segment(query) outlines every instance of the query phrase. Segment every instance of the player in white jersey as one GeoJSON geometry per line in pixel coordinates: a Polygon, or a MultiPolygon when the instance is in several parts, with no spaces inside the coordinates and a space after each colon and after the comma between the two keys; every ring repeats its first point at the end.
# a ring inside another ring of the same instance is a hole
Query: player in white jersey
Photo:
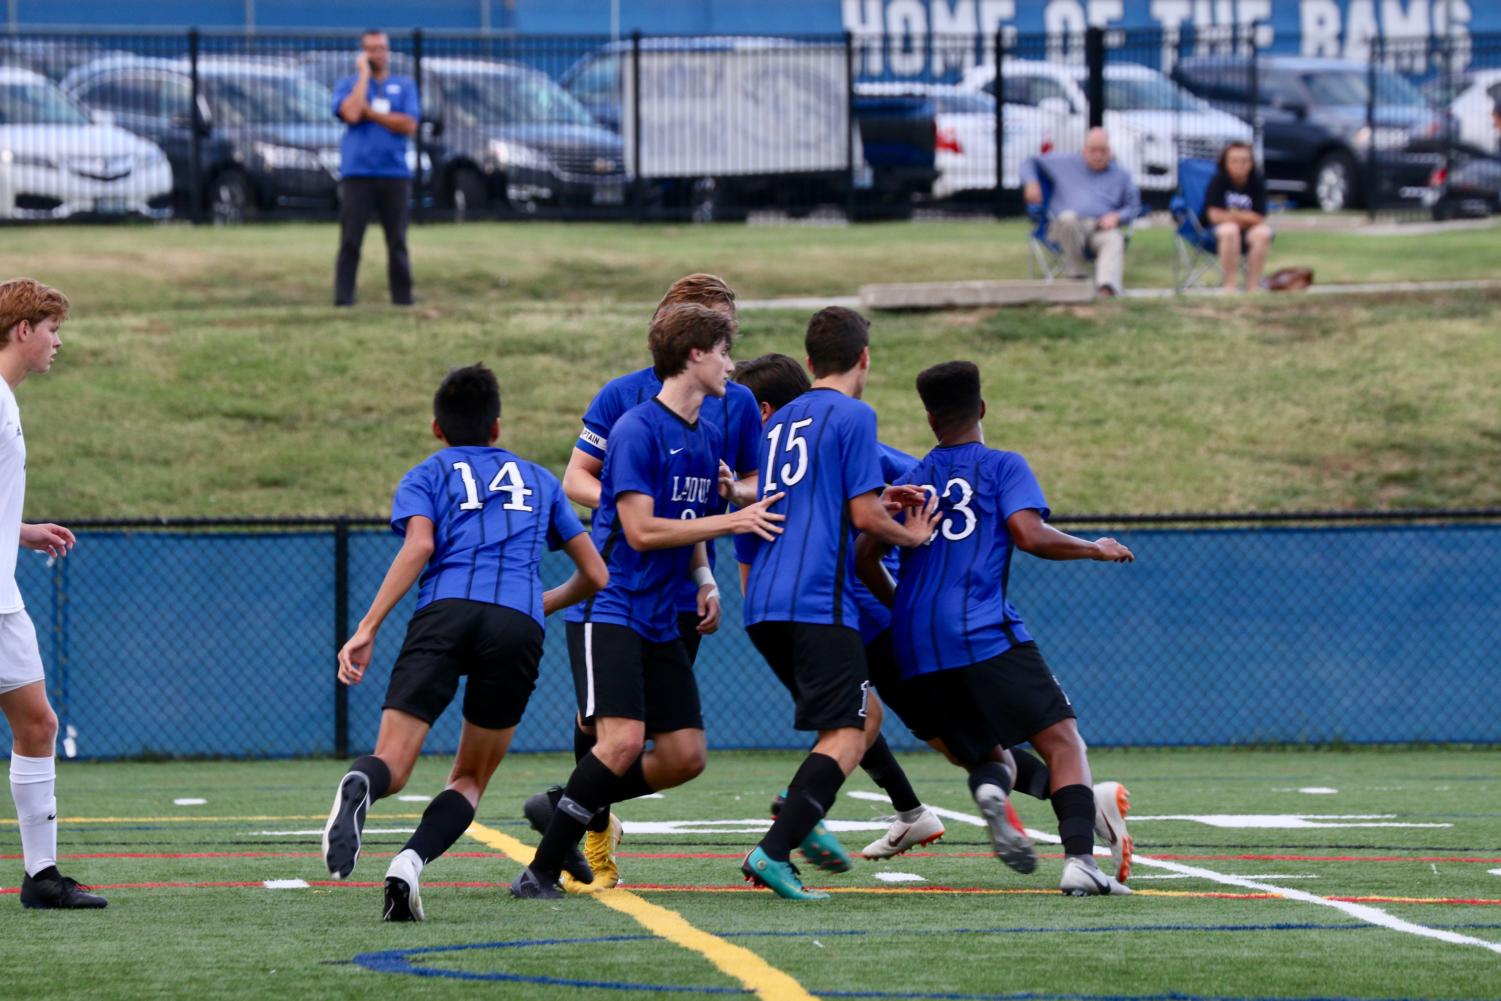
{"type": "Polygon", "coordinates": [[[48,372],[61,343],[57,330],[68,315],[69,301],[61,292],[30,279],[20,278],[0,283],[0,707],[14,735],[10,761],[10,782],[21,838],[25,872],[19,899],[28,908],[103,908],[107,902],[59,872],[56,863],[55,743],[58,723],[47,697],[37,638],[15,579],[18,550],[24,548],[62,558],[77,541],[69,529],[53,524],[26,524],[21,521],[25,496],[26,447],[14,390],[30,374],[48,372]]]}

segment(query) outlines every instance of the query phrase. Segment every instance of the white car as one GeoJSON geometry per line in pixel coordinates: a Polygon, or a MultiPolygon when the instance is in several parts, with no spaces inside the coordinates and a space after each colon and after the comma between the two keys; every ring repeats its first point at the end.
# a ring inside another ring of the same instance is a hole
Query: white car
{"type": "Polygon", "coordinates": [[[1492,154],[1501,154],[1501,135],[1492,117],[1494,102],[1501,98],[1501,69],[1473,70],[1466,74],[1465,85],[1449,106],[1449,111],[1458,122],[1459,140],[1492,154]]]}
{"type": "MultiPolygon", "coordinates": [[[[989,94],[952,85],[917,83],[882,83],[857,83],[857,94],[877,96],[920,96],[930,99],[935,109],[935,165],[940,173],[932,188],[933,198],[948,198],[964,192],[993,190],[996,185],[995,100],[989,94]]],[[[1021,164],[1029,157],[1049,151],[1068,126],[1067,115],[1009,101],[1004,110],[1005,131],[1003,149],[1005,164],[1003,188],[1018,188],[1021,164]]]]}
{"type": "MultiPolygon", "coordinates": [[[[1250,125],[1188,93],[1158,71],[1137,64],[1116,63],[1105,66],[1105,109],[1102,123],[1110,135],[1113,154],[1143,190],[1170,191],[1177,187],[1177,161],[1186,158],[1216,158],[1226,143],[1234,140],[1250,142],[1254,138],[1250,125]]],[[[1088,105],[1085,94],[1088,70],[1082,65],[1008,59],[1003,65],[1006,105],[1022,104],[1064,117],[1066,124],[1054,144],[1059,151],[1077,151],[1082,145],[1088,122],[1088,105]]],[[[994,94],[995,85],[994,65],[974,67],[964,78],[960,87],[994,94]]]]}
{"type": "Polygon", "coordinates": [[[172,170],[159,147],[106,122],[96,121],[72,98],[40,74],[14,68],[0,68],[0,219],[59,219],[79,215],[167,217],[170,213],[172,170]]]}

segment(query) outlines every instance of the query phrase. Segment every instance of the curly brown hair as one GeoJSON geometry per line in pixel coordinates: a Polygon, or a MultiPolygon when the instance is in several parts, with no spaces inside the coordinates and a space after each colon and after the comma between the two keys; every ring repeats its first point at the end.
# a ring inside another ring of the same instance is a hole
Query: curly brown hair
{"type": "Polygon", "coordinates": [[[13,278],[0,284],[0,345],[8,344],[12,332],[19,323],[26,322],[34,327],[50,317],[65,321],[69,315],[70,303],[68,297],[58,290],[29,278],[13,278]]]}

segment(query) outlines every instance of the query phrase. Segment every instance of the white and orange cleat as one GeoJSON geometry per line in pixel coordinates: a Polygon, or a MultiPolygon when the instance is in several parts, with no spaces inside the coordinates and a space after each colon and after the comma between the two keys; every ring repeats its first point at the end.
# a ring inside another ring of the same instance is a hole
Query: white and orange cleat
{"type": "Polygon", "coordinates": [[[1119,782],[1110,781],[1096,784],[1093,788],[1096,806],[1095,821],[1096,840],[1110,849],[1115,865],[1115,879],[1124,885],[1130,877],[1133,849],[1133,840],[1127,831],[1125,820],[1130,808],[1129,790],[1119,782]]]}
{"type": "Polygon", "coordinates": [[[939,818],[925,806],[920,808],[916,816],[909,821],[898,814],[885,834],[865,847],[861,852],[862,857],[873,860],[893,858],[914,848],[935,842],[945,834],[945,828],[939,818]]]}

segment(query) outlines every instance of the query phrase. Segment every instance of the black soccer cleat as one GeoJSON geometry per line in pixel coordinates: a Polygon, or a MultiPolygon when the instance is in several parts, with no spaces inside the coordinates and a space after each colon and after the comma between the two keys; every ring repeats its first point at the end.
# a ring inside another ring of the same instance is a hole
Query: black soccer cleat
{"type": "Polygon", "coordinates": [[[555,873],[539,874],[528,866],[512,883],[509,891],[514,899],[561,899],[565,894],[557,885],[559,874],[555,873]]]}
{"type": "MultiPolygon", "coordinates": [[[[553,786],[547,790],[528,797],[523,806],[523,813],[532,829],[540,835],[545,834],[563,794],[563,787],[553,786]]],[[[562,867],[577,883],[590,884],[594,882],[594,874],[579,847],[575,844],[564,858],[562,867]]]]}
{"type": "Polygon", "coordinates": [[[322,844],[324,860],[331,876],[338,880],[347,879],[354,869],[361,849],[361,836],[369,805],[369,779],[363,773],[351,771],[345,775],[339,784],[323,834],[322,844]]]}
{"type": "Polygon", "coordinates": [[[22,906],[29,909],[101,909],[107,907],[107,899],[91,893],[74,879],[61,875],[55,867],[51,867],[34,877],[28,874],[24,877],[20,893],[22,906]]]}

